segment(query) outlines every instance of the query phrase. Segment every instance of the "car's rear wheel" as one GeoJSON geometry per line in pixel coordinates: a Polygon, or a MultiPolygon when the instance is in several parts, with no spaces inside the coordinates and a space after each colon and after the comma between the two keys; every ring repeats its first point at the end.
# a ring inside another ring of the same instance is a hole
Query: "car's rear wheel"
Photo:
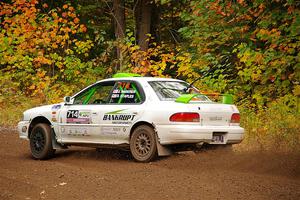
{"type": "Polygon", "coordinates": [[[140,126],[139,126],[134,130],[130,139],[130,147],[131,153],[134,159],[139,162],[148,162],[154,159],[157,155],[157,150],[155,134],[154,129],[146,125],[142,125],[140,126]]]}
{"type": "Polygon", "coordinates": [[[30,147],[32,156],[36,159],[42,159],[40,160],[47,159],[53,156],[55,152],[55,148],[54,150],[52,144],[51,128],[48,124],[40,123],[36,125],[35,125],[30,135],[30,147]]]}

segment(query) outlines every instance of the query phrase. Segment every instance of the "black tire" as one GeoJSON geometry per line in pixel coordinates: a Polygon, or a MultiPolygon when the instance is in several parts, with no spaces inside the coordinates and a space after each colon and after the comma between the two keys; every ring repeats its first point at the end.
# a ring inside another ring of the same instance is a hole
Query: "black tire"
{"type": "Polygon", "coordinates": [[[42,160],[50,158],[54,155],[55,151],[55,149],[53,149],[52,142],[51,128],[48,124],[40,123],[36,125],[35,125],[30,135],[30,147],[33,158],[42,160]]]}
{"type": "Polygon", "coordinates": [[[134,130],[130,139],[130,150],[133,157],[136,161],[141,162],[149,162],[153,160],[157,155],[157,150],[156,139],[154,129],[146,125],[142,125],[140,126],[139,126],[134,130]]]}

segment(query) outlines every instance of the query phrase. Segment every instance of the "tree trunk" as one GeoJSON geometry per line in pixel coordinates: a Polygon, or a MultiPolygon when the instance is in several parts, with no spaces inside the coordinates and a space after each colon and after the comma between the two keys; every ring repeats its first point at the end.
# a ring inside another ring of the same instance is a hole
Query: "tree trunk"
{"type": "Polygon", "coordinates": [[[151,16],[151,27],[150,32],[152,37],[154,37],[155,42],[160,42],[161,40],[160,36],[161,36],[160,30],[159,26],[160,28],[160,19],[161,9],[159,5],[155,4],[153,4],[151,16]]]}
{"type": "MultiPolygon", "coordinates": [[[[117,41],[119,41],[123,39],[125,35],[125,4],[124,0],[113,0],[113,16],[114,20],[115,36],[117,41]]],[[[117,62],[116,70],[118,70],[122,67],[122,63],[123,59],[122,53],[119,47],[117,47],[117,51],[116,49],[118,64],[117,62]]]]}
{"type": "Polygon", "coordinates": [[[140,46],[141,50],[146,51],[148,48],[149,43],[147,34],[150,34],[151,20],[152,5],[151,0],[139,0],[139,1],[136,12],[136,25],[138,45],[140,46]]]}

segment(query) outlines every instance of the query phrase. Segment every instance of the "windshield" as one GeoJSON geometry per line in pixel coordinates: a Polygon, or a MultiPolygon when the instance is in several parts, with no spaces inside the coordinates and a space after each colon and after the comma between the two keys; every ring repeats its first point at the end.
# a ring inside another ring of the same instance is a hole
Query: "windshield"
{"type": "MultiPolygon", "coordinates": [[[[150,81],[149,83],[161,101],[173,101],[183,94],[190,94],[194,93],[199,94],[199,90],[194,87],[189,87],[189,84],[185,82],[173,81],[150,81]],[[188,90],[186,89],[189,88],[188,90]]],[[[198,95],[196,101],[209,101],[211,100],[207,97],[203,95],[201,95],[199,97],[198,95]]]]}

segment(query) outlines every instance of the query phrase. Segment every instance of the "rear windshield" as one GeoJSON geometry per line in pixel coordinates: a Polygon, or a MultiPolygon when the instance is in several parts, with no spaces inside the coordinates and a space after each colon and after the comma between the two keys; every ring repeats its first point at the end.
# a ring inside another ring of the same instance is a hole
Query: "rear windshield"
{"type": "MultiPolygon", "coordinates": [[[[199,93],[199,90],[194,87],[189,88],[189,84],[185,82],[175,81],[150,81],[149,83],[161,101],[173,101],[177,98],[183,94],[199,93]]],[[[211,100],[207,97],[203,95],[197,97],[197,101],[209,101],[211,100]]]]}

